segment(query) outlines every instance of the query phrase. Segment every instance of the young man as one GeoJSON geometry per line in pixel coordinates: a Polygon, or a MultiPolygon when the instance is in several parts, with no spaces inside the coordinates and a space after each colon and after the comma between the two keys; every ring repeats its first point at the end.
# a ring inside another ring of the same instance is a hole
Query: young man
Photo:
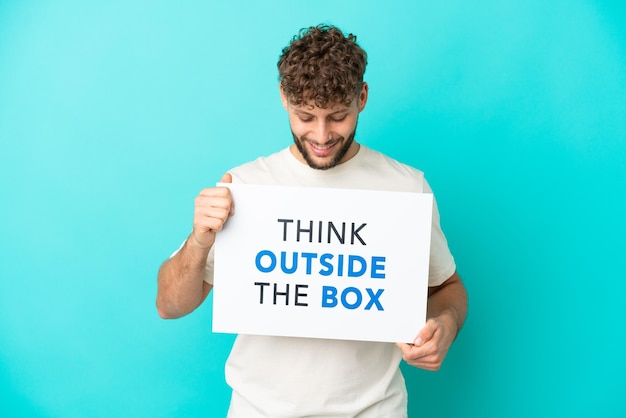
{"type": "MultiPolygon", "coordinates": [[[[407,392],[399,367],[402,358],[413,366],[438,371],[450,346],[464,323],[467,309],[467,295],[439,224],[439,215],[435,205],[433,215],[427,324],[417,334],[413,344],[331,340],[244,335],[238,336],[226,365],[226,380],[233,389],[229,417],[258,417],[405,417],[407,413],[407,392]]],[[[355,142],[358,117],[368,100],[368,86],[363,80],[366,64],[366,54],[358,45],[353,35],[346,36],[335,27],[320,26],[301,31],[283,51],[278,63],[281,100],[289,116],[294,143],[284,150],[233,169],[221,179],[226,182],[401,191],[432,193],[421,172],[355,142]]],[[[202,190],[195,201],[193,230],[179,251],[162,265],[158,279],[157,309],[162,318],[176,318],[190,313],[203,302],[212,288],[213,270],[213,246],[216,236],[236,208],[227,187],[214,187],[202,190]]],[[[387,216],[394,216],[391,207],[387,216]]]]}

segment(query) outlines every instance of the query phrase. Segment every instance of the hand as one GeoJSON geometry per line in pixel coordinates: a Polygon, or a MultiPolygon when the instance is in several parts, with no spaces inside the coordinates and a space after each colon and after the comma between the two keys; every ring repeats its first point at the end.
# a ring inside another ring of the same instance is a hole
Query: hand
{"type": "Polygon", "coordinates": [[[423,369],[433,371],[439,370],[448,351],[456,335],[456,330],[453,322],[448,322],[442,317],[436,317],[427,320],[424,328],[420,331],[412,344],[401,343],[397,343],[403,354],[403,359],[410,365],[423,369]]]}
{"type": "MultiPolygon", "coordinates": [[[[215,233],[221,231],[228,217],[234,215],[234,203],[230,191],[227,187],[215,187],[203,189],[195,200],[193,230],[189,240],[191,244],[204,249],[210,248],[213,244],[215,240],[215,233]]],[[[221,183],[232,183],[232,176],[227,173],[221,179],[221,183]]]]}

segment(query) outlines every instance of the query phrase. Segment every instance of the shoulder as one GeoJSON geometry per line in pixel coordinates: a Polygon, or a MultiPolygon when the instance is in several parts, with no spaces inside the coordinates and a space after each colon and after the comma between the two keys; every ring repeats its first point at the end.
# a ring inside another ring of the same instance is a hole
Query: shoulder
{"type": "Polygon", "coordinates": [[[285,161],[288,156],[286,154],[287,149],[282,150],[269,155],[260,157],[254,160],[235,167],[228,171],[233,177],[233,182],[238,183],[260,183],[267,182],[267,177],[275,178],[277,174],[276,171],[285,165],[285,161]]]}
{"type": "Polygon", "coordinates": [[[384,180],[389,186],[389,187],[398,191],[411,191],[422,192],[427,190],[424,172],[410,165],[401,162],[380,152],[362,145],[363,156],[362,161],[362,168],[384,180]]]}
{"type": "Polygon", "coordinates": [[[401,174],[423,177],[424,175],[422,171],[410,165],[401,162],[383,153],[363,145],[361,145],[363,154],[363,162],[374,167],[396,171],[401,174]]]}

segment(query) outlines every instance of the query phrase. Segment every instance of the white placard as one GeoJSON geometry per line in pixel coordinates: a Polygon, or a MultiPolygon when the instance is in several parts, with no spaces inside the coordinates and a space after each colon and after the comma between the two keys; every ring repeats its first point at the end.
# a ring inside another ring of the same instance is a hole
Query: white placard
{"type": "Polygon", "coordinates": [[[217,235],[215,249],[213,332],[411,343],[425,322],[427,295],[433,194],[230,184],[219,184],[230,188],[235,204],[235,213],[217,235]]]}

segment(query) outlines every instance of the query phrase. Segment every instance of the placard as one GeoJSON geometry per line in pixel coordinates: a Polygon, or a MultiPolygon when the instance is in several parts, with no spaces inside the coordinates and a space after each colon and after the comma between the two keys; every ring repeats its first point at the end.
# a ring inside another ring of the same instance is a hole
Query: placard
{"type": "Polygon", "coordinates": [[[214,273],[213,332],[391,342],[412,342],[425,323],[427,295],[433,194],[417,193],[234,184],[218,184],[230,188],[235,204],[235,213],[216,236],[214,273]]]}

